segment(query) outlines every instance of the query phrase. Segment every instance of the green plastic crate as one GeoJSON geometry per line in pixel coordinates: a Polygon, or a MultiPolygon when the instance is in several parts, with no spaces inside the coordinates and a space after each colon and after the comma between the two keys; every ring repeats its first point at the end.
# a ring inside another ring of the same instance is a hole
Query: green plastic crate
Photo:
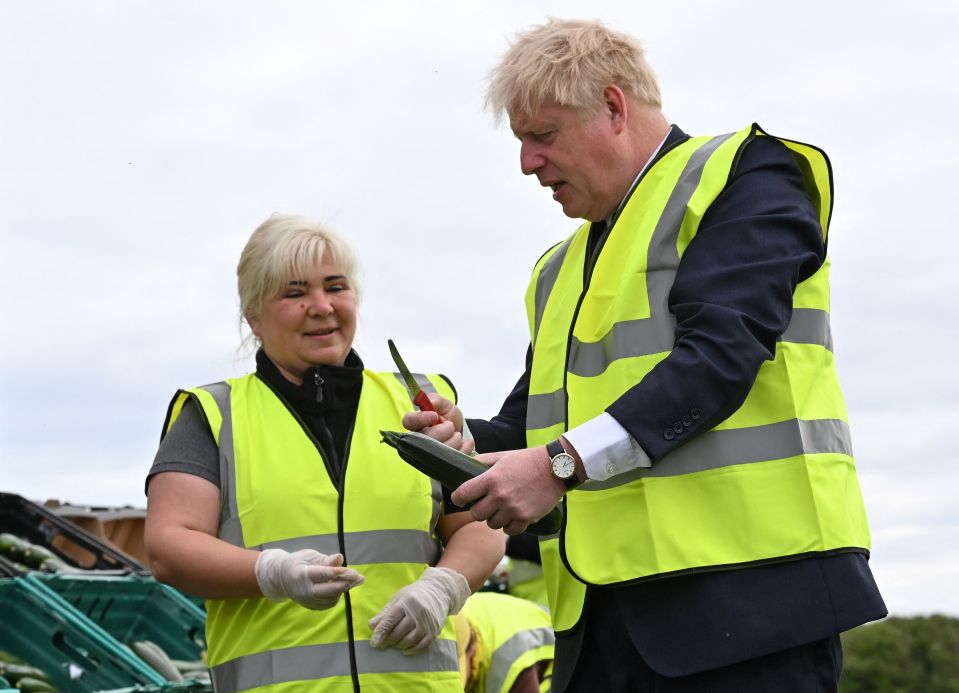
{"type": "Polygon", "coordinates": [[[188,660],[200,660],[206,647],[205,634],[205,613],[178,591],[147,576],[130,575],[125,577],[78,574],[45,574],[33,573],[29,579],[40,581],[119,641],[128,645],[135,641],[149,640],[157,644],[173,659],[188,660]]]}
{"type": "Polygon", "coordinates": [[[141,685],[162,685],[165,679],[103,630],[42,584],[27,576],[0,580],[0,611],[3,615],[0,631],[0,647],[45,671],[58,689],[65,692],[85,693],[141,685]]]}
{"type": "Polygon", "coordinates": [[[207,693],[213,691],[212,684],[203,682],[189,681],[182,682],[168,682],[159,686],[138,686],[97,692],[100,693],[207,693]]]}

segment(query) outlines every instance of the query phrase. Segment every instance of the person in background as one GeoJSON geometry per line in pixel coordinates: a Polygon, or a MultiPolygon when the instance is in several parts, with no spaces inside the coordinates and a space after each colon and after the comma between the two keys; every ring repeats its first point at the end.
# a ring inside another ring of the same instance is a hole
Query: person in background
{"type": "MultiPolygon", "coordinates": [[[[569,217],[586,220],[575,232],[551,246],[536,263],[525,299],[531,338],[525,369],[496,418],[467,421],[477,449],[492,469],[460,486],[452,498],[490,525],[515,536],[564,498],[565,521],[560,533],[539,543],[557,643],[553,691],[836,691],[843,661],[839,632],[885,616],[886,609],[868,565],[870,537],[833,357],[826,238],[834,200],[828,157],[813,146],[769,135],[756,124],[720,136],[690,136],[665,118],[657,81],[637,40],[595,21],[553,19],[518,35],[492,73],[487,99],[496,115],[506,115],[519,145],[521,171],[536,178],[569,217]]],[[[461,446],[430,412],[409,412],[406,427],[461,446]]],[[[463,414],[447,399],[434,395],[436,410],[462,432],[463,414]]]]}
{"type": "Polygon", "coordinates": [[[477,592],[468,598],[461,612],[453,617],[460,654],[461,679],[466,693],[538,693],[542,690],[548,691],[554,653],[554,635],[548,615],[540,606],[520,598],[494,592],[477,592]]]}
{"type": "MultiPolygon", "coordinates": [[[[451,618],[503,557],[505,537],[450,503],[449,492],[402,461],[380,438],[379,429],[397,429],[412,399],[396,374],[368,371],[352,347],[357,325],[359,293],[356,256],[346,242],[320,224],[296,215],[273,215],[254,231],[241,255],[237,271],[241,313],[259,344],[255,373],[176,393],[170,406],[159,450],[146,482],[148,501],[145,534],[150,566],[158,580],[207,599],[208,660],[216,691],[272,690],[297,681],[297,690],[324,691],[460,691],[455,635],[451,618]]],[[[436,392],[453,399],[453,387],[441,376],[428,376],[436,392]]]]}
{"type": "Polygon", "coordinates": [[[545,580],[543,575],[542,562],[539,549],[539,540],[537,536],[525,533],[507,537],[505,556],[507,564],[507,591],[510,595],[532,601],[548,610],[548,599],[545,580]]]}

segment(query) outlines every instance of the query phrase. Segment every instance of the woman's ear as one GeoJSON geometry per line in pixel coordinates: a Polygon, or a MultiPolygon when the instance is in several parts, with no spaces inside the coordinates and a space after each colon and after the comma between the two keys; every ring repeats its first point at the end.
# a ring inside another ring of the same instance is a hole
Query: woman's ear
{"type": "Polygon", "coordinates": [[[260,338],[259,329],[259,320],[251,313],[244,314],[244,318],[248,324],[254,336],[260,338]]]}

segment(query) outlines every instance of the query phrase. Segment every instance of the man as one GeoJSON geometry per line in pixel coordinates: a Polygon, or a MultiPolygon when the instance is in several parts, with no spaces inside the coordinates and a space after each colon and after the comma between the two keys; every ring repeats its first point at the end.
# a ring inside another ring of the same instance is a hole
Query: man
{"type": "MultiPolygon", "coordinates": [[[[526,299],[531,335],[525,371],[493,421],[468,420],[477,448],[493,468],[459,488],[452,497],[490,525],[516,535],[561,500],[566,513],[562,531],[540,543],[557,641],[553,691],[781,691],[836,690],[841,669],[840,632],[887,613],[867,564],[869,533],[852,457],[846,414],[833,363],[825,242],[832,205],[831,171],[825,155],[814,147],[770,136],[754,125],[720,137],[690,137],[663,117],[657,83],[636,41],[597,22],[551,20],[519,36],[493,72],[487,99],[497,115],[505,112],[520,143],[520,168],[549,188],[567,216],[587,220],[573,235],[549,249],[536,264],[526,299]]],[[[409,413],[403,424],[465,449],[461,413],[449,401],[434,400],[444,424],[431,412],[409,413]]]]}

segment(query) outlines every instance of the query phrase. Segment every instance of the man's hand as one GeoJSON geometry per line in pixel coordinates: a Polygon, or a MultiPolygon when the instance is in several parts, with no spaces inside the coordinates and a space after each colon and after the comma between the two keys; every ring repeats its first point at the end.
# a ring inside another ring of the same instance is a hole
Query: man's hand
{"type": "Polygon", "coordinates": [[[336,604],[342,593],[362,583],[366,578],[351,568],[342,567],[343,557],[340,553],[329,556],[311,549],[306,549],[290,553],[280,549],[266,549],[260,553],[255,565],[255,575],[263,595],[276,602],[289,598],[307,608],[318,610],[330,608],[336,604]]]}
{"type": "Polygon", "coordinates": [[[548,513],[565,493],[563,482],[553,476],[549,468],[549,457],[544,446],[534,448],[478,455],[476,459],[492,466],[490,470],[461,485],[452,495],[453,502],[461,506],[472,503],[471,514],[477,521],[485,521],[493,529],[503,529],[508,535],[517,535],[523,532],[528,526],[548,513]]]}
{"type": "Polygon", "coordinates": [[[369,645],[375,648],[398,648],[405,654],[416,654],[426,649],[439,634],[448,616],[459,612],[471,592],[469,584],[463,575],[452,569],[440,567],[428,567],[419,579],[399,590],[376,616],[368,622],[373,631],[369,645]]]}
{"type": "Polygon", "coordinates": [[[402,421],[404,427],[411,431],[423,433],[465,454],[471,454],[474,448],[474,440],[464,438],[462,434],[464,418],[459,408],[451,401],[435,393],[430,393],[428,396],[436,411],[414,411],[406,413],[402,421]],[[441,418],[446,419],[442,423],[437,423],[441,418]]]}

